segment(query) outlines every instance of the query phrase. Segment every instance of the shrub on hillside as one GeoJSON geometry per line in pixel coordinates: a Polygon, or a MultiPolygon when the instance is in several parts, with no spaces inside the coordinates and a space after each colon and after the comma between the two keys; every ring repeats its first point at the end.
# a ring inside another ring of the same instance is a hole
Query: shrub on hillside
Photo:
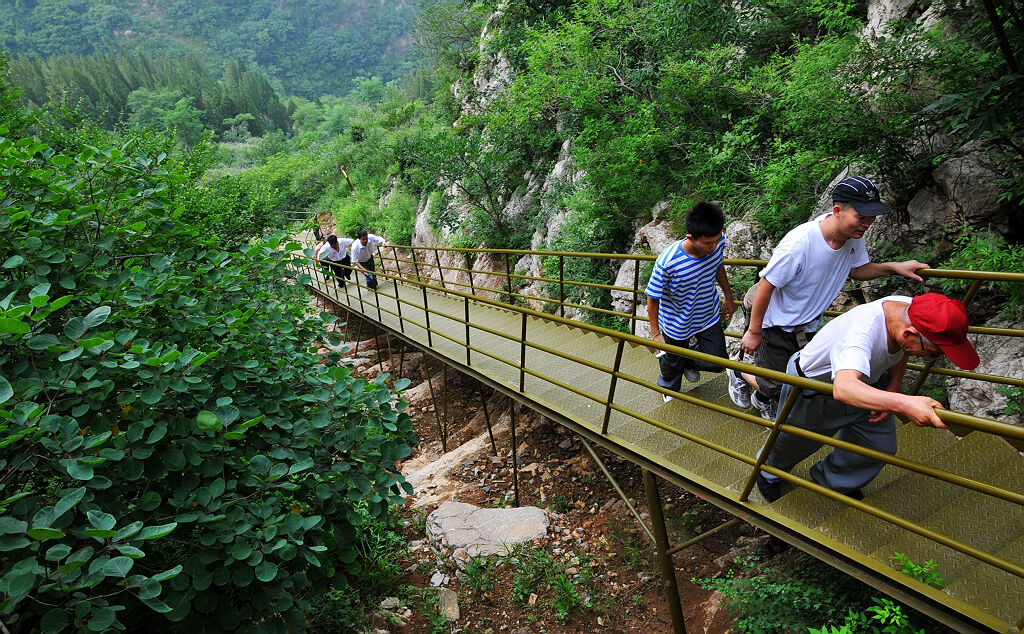
{"type": "Polygon", "coordinates": [[[165,216],[175,202],[168,184],[187,180],[159,160],[127,156],[118,148],[60,153],[33,139],[9,140],[0,127],[0,167],[5,175],[5,201],[0,213],[0,350],[0,617],[11,632],[165,629],[187,631],[299,631],[304,627],[305,597],[343,586],[360,568],[355,524],[381,516],[409,490],[394,464],[410,452],[411,422],[382,379],[372,383],[355,378],[333,352],[324,365],[309,345],[323,336],[321,319],[306,316],[301,288],[290,284],[288,246],[277,235],[227,253],[196,231],[165,216]]]}

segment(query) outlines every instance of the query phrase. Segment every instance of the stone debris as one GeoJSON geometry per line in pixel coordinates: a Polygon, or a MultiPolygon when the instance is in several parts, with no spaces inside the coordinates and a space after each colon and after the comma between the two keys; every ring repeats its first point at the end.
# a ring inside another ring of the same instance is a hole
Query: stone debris
{"type": "Polygon", "coordinates": [[[460,617],[460,613],[459,602],[457,593],[447,588],[438,588],[439,610],[449,621],[458,621],[460,617]]]}

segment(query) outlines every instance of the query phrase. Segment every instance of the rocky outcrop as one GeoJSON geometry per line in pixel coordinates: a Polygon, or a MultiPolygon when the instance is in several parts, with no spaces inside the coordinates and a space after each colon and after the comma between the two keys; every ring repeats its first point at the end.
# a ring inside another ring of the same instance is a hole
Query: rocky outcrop
{"type": "MultiPolygon", "coordinates": [[[[1011,415],[1006,412],[1009,398],[993,384],[969,379],[951,379],[948,388],[950,407],[954,410],[1024,426],[1024,421],[1019,413],[1011,415]]],[[[1009,377],[1024,377],[1024,342],[1010,338],[1009,344],[1007,338],[988,335],[976,335],[971,337],[981,360],[976,372],[1009,377]]],[[[987,327],[1008,328],[1020,328],[1024,320],[1024,309],[1018,311],[1017,319],[997,318],[983,324],[987,327]]]]}

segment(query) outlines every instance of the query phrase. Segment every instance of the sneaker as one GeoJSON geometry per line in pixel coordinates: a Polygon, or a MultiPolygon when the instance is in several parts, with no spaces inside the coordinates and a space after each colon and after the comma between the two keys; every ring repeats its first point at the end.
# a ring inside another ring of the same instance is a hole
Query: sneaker
{"type": "Polygon", "coordinates": [[[683,368],[683,375],[689,382],[694,383],[698,382],[700,379],[700,373],[697,369],[693,368],[683,368]]]}
{"type": "Polygon", "coordinates": [[[763,473],[759,473],[756,480],[756,484],[759,491],[766,501],[771,502],[778,500],[781,495],[779,482],[772,482],[766,479],[763,473]]]}
{"type": "MultiPolygon", "coordinates": [[[[861,488],[856,488],[858,489],[851,490],[844,493],[842,492],[836,491],[853,499],[858,501],[862,501],[865,497],[863,492],[861,488]]],[[[816,484],[830,488],[825,485],[821,483],[814,476],[811,472],[811,480],[816,484]]]]}
{"type": "Polygon", "coordinates": [[[766,401],[762,401],[756,392],[751,395],[751,403],[760,413],[762,418],[769,421],[774,421],[777,416],[777,402],[770,400],[766,401]]]}
{"type": "Polygon", "coordinates": [[[742,377],[738,371],[728,370],[728,388],[730,399],[739,407],[745,409],[751,407],[751,387],[742,377]]]}

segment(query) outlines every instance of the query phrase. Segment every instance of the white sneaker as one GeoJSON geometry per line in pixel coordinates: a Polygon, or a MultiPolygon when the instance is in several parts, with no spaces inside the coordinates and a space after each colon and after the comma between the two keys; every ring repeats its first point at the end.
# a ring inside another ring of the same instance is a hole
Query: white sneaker
{"type": "Polygon", "coordinates": [[[729,369],[727,373],[729,379],[728,384],[728,390],[731,400],[739,407],[745,409],[751,407],[751,390],[750,386],[739,374],[739,372],[729,369]]]}
{"type": "Polygon", "coordinates": [[[771,400],[764,402],[758,397],[757,393],[753,393],[751,397],[751,403],[760,413],[762,418],[769,421],[774,421],[777,416],[777,403],[771,400]]]}
{"type": "Polygon", "coordinates": [[[700,373],[697,369],[693,368],[683,368],[683,375],[689,382],[694,383],[698,382],[700,379],[700,373]]]}

